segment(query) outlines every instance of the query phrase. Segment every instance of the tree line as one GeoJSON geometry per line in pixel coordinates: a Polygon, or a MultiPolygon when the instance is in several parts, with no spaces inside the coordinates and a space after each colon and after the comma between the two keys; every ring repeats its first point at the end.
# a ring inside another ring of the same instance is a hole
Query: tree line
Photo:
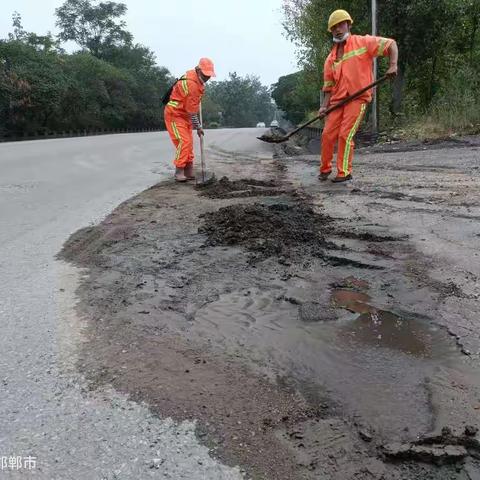
{"type": "MultiPolygon", "coordinates": [[[[175,79],[168,68],[158,65],[155,55],[149,48],[135,42],[123,19],[128,9],[123,3],[93,0],[68,0],[55,11],[59,35],[40,35],[23,29],[21,15],[13,13],[12,31],[7,38],[0,39],[0,136],[23,136],[41,133],[92,130],[142,129],[163,129],[163,107],[161,99],[175,79]],[[73,41],[80,48],[73,53],[67,53],[63,47],[66,41],[73,41]]],[[[268,89],[254,76],[241,77],[232,72],[227,80],[209,83],[204,101],[204,115],[206,126],[219,126],[240,127],[253,126],[259,121],[270,122],[273,109],[268,89]]]]}
{"type": "MultiPolygon", "coordinates": [[[[480,0],[378,0],[378,17],[379,35],[394,38],[399,46],[399,74],[393,85],[382,86],[380,90],[381,126],[386,127],[409,123],[416,124],[431,121],[446,129],[480,129],[480,0]]],[[[331,0],[283,0],[284,26],[287,36],[297,44],[301,70],[294,74],[281,77],[273,89],[272,95],[278,104],[294,122],[305,118],[318,108],[320,91],[323,81],[323,63],[332,45],[331,35],[326,28],[329,14],[338,7],[338,2],[331,0]]],[[[364,34],[370,32],[371,18],[370,14],[371,0],[343,0],[342,7],[349,11],[354,19],[353,33],[364,34]]],[[[381,60],[378,65],[380,75],[386,70],[389,61],[381,60]]]]}

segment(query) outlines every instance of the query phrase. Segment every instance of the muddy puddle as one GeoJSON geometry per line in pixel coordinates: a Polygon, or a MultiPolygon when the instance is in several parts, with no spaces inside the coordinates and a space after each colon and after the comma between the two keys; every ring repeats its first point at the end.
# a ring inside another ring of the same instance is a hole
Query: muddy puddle
{"type": "Polygon", "coordinates": [[[455,352],[450,338],[432,324],[412,318],[401,317],[389,311],[379,309],[371,305],[371,299],[369,295],[363,292],[341,289],[336,289],[332,292],[331,299],[334,305],[345,309],[350,312],[361,314],[340,329],[339,336],[345,340],[347,345],[351,348],[368,345],[377,348],[385,348],[395,350],[419,357],[432,358],[432,357],[443,358],[450,353],[455,352]]]}
{"type": "Polygon", "coordinates": [[[249,289],[225,294],[196,312],[192,332],[202,338],[223,344],[237,355],[248,357],[259,363],[267,361],[277,366],[277,374],[293,378],[299,388],[312,399],[324,397],[326,393],[334,398],[340,398],[346,411],[351,415],[367,418],[373,428],[388,437],[400,440],[432,429],[433,416],[427,378],[443,383],[449,375],[450,369],[462,368],[462,357],[453,340],[447,333],[414,317],[402,318],[388,311],[373,307],[368,294],[346,290],[332,291],[332,305],[307,301],[299,297],[292,298],[281,286],[272,285],[265,290],[249,289]]]}
{"type": "Polygon", "coordinates": [[[452,345],[451,339],[447,338],[439,329],[411,319],[403,319],[390,312],[372,309],[371,311],[363,313],[342,330],[341,334],[350,348],[368,345],[377,348],[384,348],[394,350],[418,357],[431,358],[442,358],[451,355],[455,350],[452,345]]]}

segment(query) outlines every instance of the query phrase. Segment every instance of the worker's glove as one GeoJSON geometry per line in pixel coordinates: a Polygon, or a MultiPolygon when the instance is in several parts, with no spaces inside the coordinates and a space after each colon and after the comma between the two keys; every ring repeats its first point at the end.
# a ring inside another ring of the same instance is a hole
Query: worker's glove
{"type": "Polygon", "coordinates": [[[201,128],[197,128],[197,134],[199,137],[204,136],[204,132],[203,128],[199,127],[201,128]]]}

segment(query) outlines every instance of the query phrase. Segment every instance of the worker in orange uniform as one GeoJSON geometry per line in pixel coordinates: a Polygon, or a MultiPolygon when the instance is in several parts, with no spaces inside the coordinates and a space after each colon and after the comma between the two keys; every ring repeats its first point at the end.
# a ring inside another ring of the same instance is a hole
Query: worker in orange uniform
{"type": "MultiPolygon", "coordinates": [[[[332,33],[334,45],[325,62],[324,69],[324,98],[318,114],[322,114],[330,107],[373,82],[373,58],[380,56],[388,56],[390,60],[389,68],[385,75],[393,79],[397,74],[398,48],[396,42],[392,39],[367,35],[363,36],[351,34],[352,18],[346,10],[336,10],[330,16],[327,29],[332,33]]],[[[321,162],[319,180],[326,181],[332,170],[332,162],[335,146],[337,142],[337,176],[331,181],[336,182],[344,182],[352,179],[352,163],[354,148],[354,137],[364,116],[368,104],[373,96],[370,89],[366,93],[342,107],[330,113],[326,119],[322,137],[321,162]]]]}
{"type": "Polygon", "coordinates": [[[175,83],[164,111],[164,118],[167,130],[176,149],[174,164],[176,168],[175,173],[175,181],[184,182],[195,179],[193,167],[194,155],[192,130],[196,129],[198,136],[203,136],[204,132],[199,117],[200,102],[205,90],[205,84],[211,77],[215,77],[214,64],[209,58],[201,58],[195,69],[190,70],[175,83]]]}

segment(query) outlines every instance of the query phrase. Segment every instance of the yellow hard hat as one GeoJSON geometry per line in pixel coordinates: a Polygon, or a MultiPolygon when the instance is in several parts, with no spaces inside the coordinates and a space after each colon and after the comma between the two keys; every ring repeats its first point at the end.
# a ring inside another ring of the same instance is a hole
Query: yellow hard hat
{"type": "Polygon", "coordinates": [[[353,25],[353,20],[350,15],[346,10],[338,9],[340,10],[336,10],[330,15],[328,23],[328,31],[331,31],[334,26],[344,21],[350,21],[353,25]]]}

